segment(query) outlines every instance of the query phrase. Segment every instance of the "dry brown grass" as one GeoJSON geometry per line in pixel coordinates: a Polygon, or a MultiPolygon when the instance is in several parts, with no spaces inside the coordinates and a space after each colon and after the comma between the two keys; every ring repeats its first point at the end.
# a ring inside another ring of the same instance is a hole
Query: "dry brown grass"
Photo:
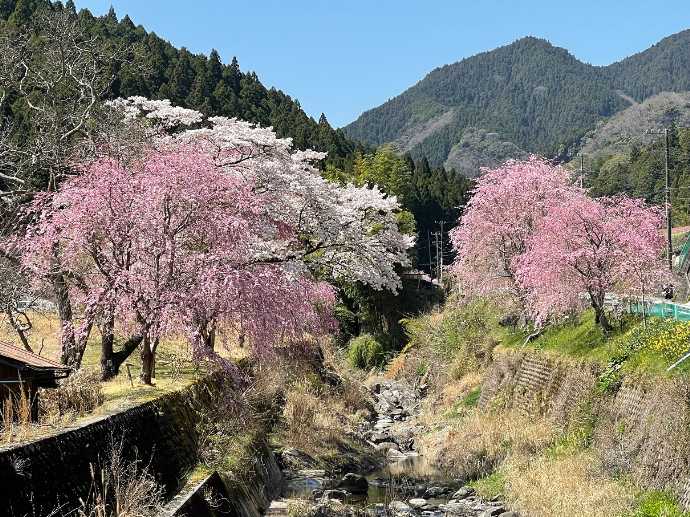
{"type": "Polygon", "coordinates": [[[331,348],[330,343],[322,343],[323,355],[318,351],[312,359],[282,360],[267,367],[254,378],[258,391],[275,393],[274,398],[280,398],[282,403],[282,421],[277,432],[278,441],[284,446],[296,448],[316,457],[323,457],[336,454],[338,450],[352,446],[352,434],[358,424],[371,413],[371,397],[358,376],[353,374],[344,362],[338,362],[337,352],[331,348]]]}
{"type": "Polygon", "coordinates": [[[39,398],[39,418],[41,422],[57,423],[62,419],[73,419],[93,412],[104,400],[99,372],[94,370],[82,369],[69,376],[58,388],[41,390],[39,398]]]}
{"type": "Polygon", "coordinates": [[[422,437],[422,452],[456,477],[467,480],[480,478],[492,472],[510,457],[529,457],[540,453],[552,444],[557,436],[557,429],[545,419],[528,417],[516,412],[484,412],[473,410],[458,421],[445,426],[445,430],[422,437]]]}
{"type": "Polygon", "coordinates": [[[3,441],[8,442],[26,440],[31,434],[34,426],[31,417],[31,401],[28,394],[22,390],[21,393],[11,393],[2,403],[2,419],[0,422],[0,435],[3,441]]]}
{"type": "Polygon", "coordinates": [[[300,382],[291,388],[287,393],[283,412],[284,426],[283,440],[285,444],[298,449],[314,456],[318,456],[331,451],[337,444],[345,439],[346,433],[354,428],[359,418],[356,414],[350,413],[343,403],[335,397],[320,394],[314,390],[312,386],[304,382],[300,382]]]}
{"type": "Polygon", "coordinates": [[[543,456],[527,461],[511,461],[503,469],[505,480],[505,496],[509,504],[523,515],[537,517],[608,517],[622,515],[632,508],[635,492],[632,488],[605,476],[600,463],[593,451],[587,451],[560,457],[543,456]]]}
{"type": "Polygon", "coordinates": [[[473,410],[473,406],[467,406],[463,403],[469,395],[481,386],[482,379],[482,375],[476,372],[467,375],[456,381],[451,381],[430,392],[427,397],[422,400],[422,410],[417,419],[418,423],[423,425],[430,429],[433,429],[446,426],[446,419],[460,416],[465,413],[473,410]]]}
{"type": "Polygon", "coordinates": [[[662,379],[640,376],[628,379],[614,397],[602,405],[594,436],[594,445],[600,453],[606,471],[613,475],[629,474],[637,484],[656,489],[673,490],[677,485],[680,474],[690,469],[690,409],[687,402],[690,391],[690,383],[685,379],[662,379]]]}
{"type": "Polygon", "coordinates": [[[128,461],[123,458],[122,449],[122,442],[112,444],[109,454],[108,463],[99,473],[92,468],[92,491],[76,513],[77,517],[154,517],[160,515],[164,505],[164,492],[162,487],[158,484],[146,465],[137,459],[128,461]]]}

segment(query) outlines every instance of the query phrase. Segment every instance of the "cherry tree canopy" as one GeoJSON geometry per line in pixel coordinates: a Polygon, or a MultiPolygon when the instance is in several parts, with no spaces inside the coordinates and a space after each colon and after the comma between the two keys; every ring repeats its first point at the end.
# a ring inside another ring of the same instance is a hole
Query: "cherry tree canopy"
{"type": "Polygon", "coordinates": [[[643,201],[624,197],[592,199],[581,193],[576,192],[553,203],[527,242],[527,251],[512,260],[518,282],[528,293],[531,311],[537,322],[582,308],[587,301],[594,308],[597,321],[605,329],[610,328],[604,312],[604,298],[606,293],[629,294],[648,294],[669,278],[663,259],[664,240],[660,231],[663,219],[659,208],[645,206],[643,201]]]}
{"type": "Polygon", "coordinates": [[[254,250],[256,258],[269,262],[291,262],[293,266],[325,271],[334,278],[360,281],[377,289],[384,288],[394,290],[401,285],[395,269],[396,264],[409,265],[407,251],[413,244],[413,238],[400,232],[397,227],[395,213],[400,208],[395,196],[385,196],[378,188],[356,187],[352,184],[341,187],[324,179],[313,165],[314,161],[322,159],[326,154],[312,151],[293,151],[291,138],[279,139],[270,128],[261,128],[247,122],[221,117],[212,117],[205,121],[199,112],[171,106],[169,101],[153,101],[138,97],[114,101],[110,104],[125,113],[125,120],[135,122],[143,117],[152,123],[151,130],[160,145],[180,144],[191,145],[206,152],[225,173],[242,179],[250,183],[254,192],[262,197],[268,214],[294,230],[289,236],[266,238],[254,250]]]}
{"type": "Polygon", "coordinates": [[[314,275],[360,281],[375,288],[396,289],[400,284],[394,265],[407,263],[412,239],[398,231],[395,214],[399,207],[395,198],[384,196],[377,188],[340,187],[323,179],[312,163],[324,155],[310,151],[292,151],[290,139],[278,139],[270,128],[256,127],[248,123],[219,117],[204,121],[202,114],[158,101],[134,98],[110,103],[132,135],[144,135],[138,148],[128,141],[118,150],[108,141],[104,157],[77,167],[80,174],[65,181],[57,192],[39,197],[33,207],[39,216],[22,240],[26,263],[43,276],[58,264],[84,308],[83,324],[77,332],[71,322],[64,323],[62,347],[76,347],[76,352],[67,354],[79,365],[90,329],[98,315],[115,312],[143,337],[143,362],[150,381],[152,357],[159,337],[170,330],[185,330],[196,344],[212,344],[217,325],[249,339],[255,350],[266,350],[278,342],[293,341],[328,328],[327,307],[334,303],[333,289],[314,280],[314,275]]]}
{"type": "Polygon", "coordinates": [[[562,197],[573,188],[570,183],[569,174],[564,168],[555,166],[541,158],[533,156],[524,161],[509,161],[496,169],[484,170],[457,226],[450,234],[457,256],[450,269],[465,292],[470,295],[477,294],[498,293],[523,305],[523,292],[516,280],[513,259],[526,251],[528,239],[546,212],[548,204],[562,197]]]}

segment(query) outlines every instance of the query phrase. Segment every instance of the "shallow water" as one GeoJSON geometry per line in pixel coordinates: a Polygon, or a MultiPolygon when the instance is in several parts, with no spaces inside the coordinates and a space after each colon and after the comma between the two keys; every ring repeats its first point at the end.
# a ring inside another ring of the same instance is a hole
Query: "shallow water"
{"type": "MultiPolygon", "coordinates": [[[[379,503],[386,503],[412,491],[416,485],[432,486],[437,483],[445,486],[456,483],[422,456],[416,456],[388,464],[384,467],[367,475],[369,486],[367,494],[363,495],[349,495],[345,502],[357,506],[370,506],[379,503]]],[[[296,477],[287,481],[281,494],[283,499],[311,499],[313,490],[325,490],[335,488],[339,480],[318,476],[305,475],[296,477]]],[[[435,502],[431,498],[429,502],[435,502]]]]}

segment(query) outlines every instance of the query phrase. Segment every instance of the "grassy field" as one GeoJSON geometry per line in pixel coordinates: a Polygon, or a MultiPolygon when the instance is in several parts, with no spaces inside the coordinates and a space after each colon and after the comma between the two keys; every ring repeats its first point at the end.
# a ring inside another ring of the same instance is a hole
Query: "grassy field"
{"type": "MultiPolygon", "coordinates": [[[[40,422],[29,429],[16,430],[16,433],[3,433],[6,441],[26,441],[51,432],[67,425],[71,425],[82,419],[118,411],[159,397],[166,393],[184,388],[206,372],[192,361],[189,345],[184,338],[169,338],[161,341],[157,353],[155,376],[153,386],[143,384],[139,381],[140,367],[139,353],[137,349],[121,367],[120,374],[114,379],[101,383],[102,404],[85,414],[68,414],[63,417],[40,422]]],[[[59,332],[60,326],[56,315],[52,313],[31,312],[29,316],[33,326],[29,334],[29,340],[34,352],[44,357],[59,361],[60,355],[59,332]]],[[[88,341],[82,364],[83,369],[95,372],[100,372],[100,343],[101,335],[95,327],[88,341]]],[[[16,333],[4,318],[0,318],[0,340],[22,346],[16,333]]],[[[242,349],[232,349],[227,354],[235,359],[247,353],[242,349]]]]}

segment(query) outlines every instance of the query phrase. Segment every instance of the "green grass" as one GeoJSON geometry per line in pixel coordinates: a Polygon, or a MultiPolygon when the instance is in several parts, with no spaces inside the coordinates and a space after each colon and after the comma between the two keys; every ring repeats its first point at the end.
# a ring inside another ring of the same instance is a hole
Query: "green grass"
{"type": "Polygon", "coordinates": [[[690,517],[690,513],[682,511],[676,499],[669,493],[662,491],[649,491],[643,493],[638,497],[635,510],[625,517],[690,517]]]}
{"type": "MultiPolygon", "coordinates": [[[[525,348],[552,352],[580,359],[586,359],[603,363],[608,362],[617,352],[616,339],[625,333],[636,322],[632,320],[624,323],[622,327],[617,325],[611,333],[606,335],[595,321],[594,313],[591,309],[580,315],[573,317],[562,323],[551,325],[538,336],[525,345],[525,348]]],[[[502,344],[510,348],[521,348],[530,331],[513,331],[509,329],[499,329],[498,333],[502,344]]]]}
{"type": "Polygon", "coordinates": [[[685,352],[685,339],[680,335],[683,323],[648,317],[646,325],[639,317],[627,316],[622,321],[614,323],[614,329],[607,336],[595,322],[593,310],[587,311],[562,323],[551,325],[540,335],[523,346],[529,332],[498,327],[493,329],[494,334],[505,348],[538,350],[551,354],[599,363],[614,370],[619,374],[639,372],[644,372],[661,375],[687,375],[690,371],[690,360],[686,361],[669,373],[666,369],[685,352]],[[670,341],[666,349],[653,345],[660,337],[670,341]],[[673,336],[677,337],[673,343],[673,336]]]}
{"type": "Polygon", "coordinates": [[[505,490],[505,477],[502,472],[498,470],[485,477],[469,482],[467,485],[475,489],[478,495],[486,500],[501,496],[505,490]]]}
{"type": "Polygon", "coordinates": [[[462,405],[469,408],[476,407],[479,401],[481,394],[481,387],[476,387],[467,394],[462,400],[462,405]]]}
{"type": "MultiPolygon", "coordinates": [[[[550,325],[540,334],[525,344],[525,340],[532,330],[501,326],[499,322],[503,315],[489,302],[480,300],[466,305],[448,305],[441,311],[437,311],[404,321],[410,340],[405,350],[416,348],[433,350],[438,357],[449,360],[461,354],[469,357],[483,346],[491,348],[495,342],[504,348],[518,350],[538,350],[547,354],[600,364],[604,370],[609,370],[618,376],[629,373],[642,372],[665,376],[690,375],[690,359],[670,372],[665,371],[690,348],[690,324],[647,317],[646,326],[639,316],[625,315],[620,321],[612,319],[613,330],[606,334],[595,321],[594,311],[590,309],[559,323],[550,325]]],[[[607,389],[607,383],[614,387],[616,379],[605,379],[603,389],[607,389]]]]}

